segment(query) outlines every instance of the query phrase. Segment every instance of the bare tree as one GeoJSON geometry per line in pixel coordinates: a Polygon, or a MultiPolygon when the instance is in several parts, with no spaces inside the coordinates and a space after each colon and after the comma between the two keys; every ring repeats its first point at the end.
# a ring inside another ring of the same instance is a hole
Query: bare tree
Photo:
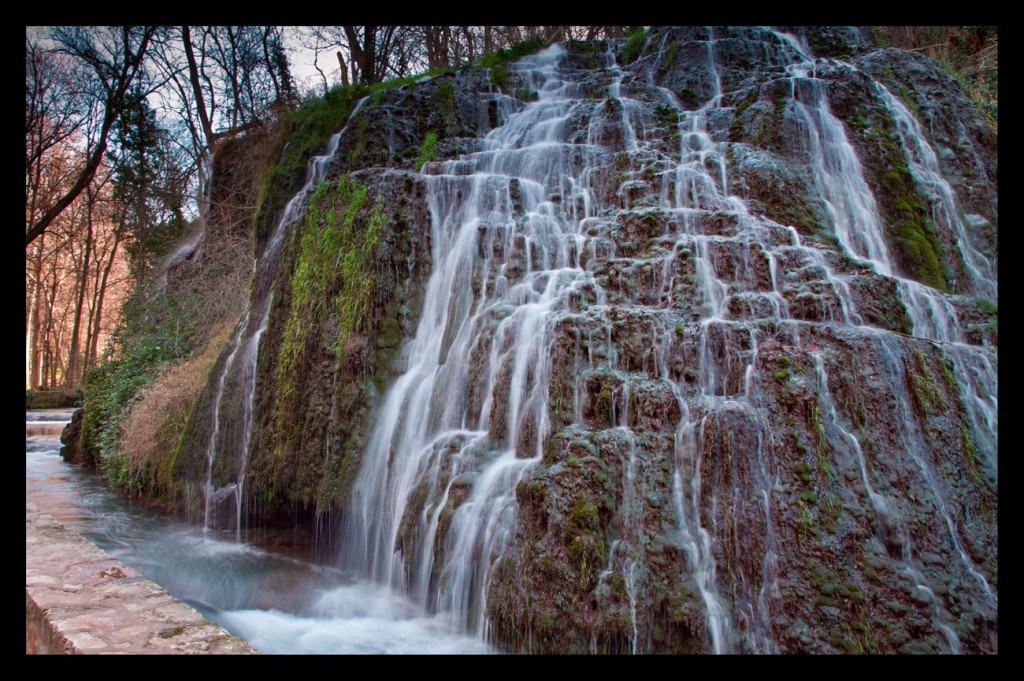
{"type": "Polygon", "coordinates": [[[98,29],[86,27],[61,27],[54,30],[53,37],[59,44],[58,52],[78,60],[89,73],[93,87],[88,94],[98,102],[102,111],[99,124],[99,132],[72,186],[27,228],[26,246],[38,237],[62,211],[67,208],[91,181],[106,151],[108,133],[126,104],[126,95],[132,83],[146,78],[144,59],[148,47],[157,29],[152,26],[123,26],[98,29]]]}

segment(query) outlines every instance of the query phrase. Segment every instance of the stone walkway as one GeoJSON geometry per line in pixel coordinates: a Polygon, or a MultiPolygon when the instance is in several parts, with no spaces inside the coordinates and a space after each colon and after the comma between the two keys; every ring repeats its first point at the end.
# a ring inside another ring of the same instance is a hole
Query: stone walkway
{"type": "Polygon", "coordinates": [[[89,541],[62,525],[31,502],[26,503],[26,653],[34,654],[255,654],[249,644],[202,617],[195,609],[173,598],[166,590],[105,553],[89,541]]]}

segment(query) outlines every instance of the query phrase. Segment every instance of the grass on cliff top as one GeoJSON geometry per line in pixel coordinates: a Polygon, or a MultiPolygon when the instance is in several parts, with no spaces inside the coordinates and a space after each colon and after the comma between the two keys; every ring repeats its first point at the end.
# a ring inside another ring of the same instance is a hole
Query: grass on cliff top
{"type": "Polygon", "coordinates": [[[362,84],[334,87],[321,96],[308,99],[285,119],[282,129],[278,134],[278,144],[281,148],[277,161],[269,165],[260,184],[256,205],[255,221],[257,233],[267,234],[273,225],[271,223],[290,197],[298,190],[303,179],[302,171],[305,165],[323,146],[330,136],[339,131],[360,99],[369,95],[415,83],[424,78],[431,78],[449,72],[448,68],[439,68],[415,75],[391,80],[367,86],[362,84]]]}
{"type": "MultiPolygon", "coordinates": [[[[442,67],[414,75],[369,85],[358,84],[347,86],[337,86],[327,91],[323,96],[310,98],[285,119],[282,130],[278,135],[278,143],[282,148],[278,161],[270,165],[263,177],[258,194],[256,216],[257,233],[270,231],[270,222],[285,203],[298,189],[303,178],[301,172],[305,164],[344,123],[361,97],[395,88],[413,84],[424,78],[432,78],[450,72],[452,68],[442,67]]],[[[475,66],[492,69],[492,78],[498,83],[499,77],[493,71],[502,71],[507,78],[505,63],[539,51],[546,45],[539,39],[529,39],[481,58],[475,66]]],[[[450,83],[447,89],[439,89],[439,106],[452,106],[452,93],[450,83]]]]}
{"type": "Polygon", "coordinates": [[[545,43],[538,38],[532,38],[520,42],[507,48],[503,48],[492,54],[485,56],[479,61],[478,66],[482,68],[493,68],[499,65],[537,52],[545,47],[545,43]]]}

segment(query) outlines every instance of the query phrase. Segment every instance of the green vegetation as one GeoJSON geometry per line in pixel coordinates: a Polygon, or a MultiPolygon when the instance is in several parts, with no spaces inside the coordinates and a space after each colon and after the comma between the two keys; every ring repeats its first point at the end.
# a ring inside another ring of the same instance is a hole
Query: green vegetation
{"type": "Polygon", "coordinates": [[[435,155],[435,147],[437,139],[437,135],[435,131],[430,131],[425,136],[421,148],[420,154],[415,166],[418,170],[422,170],[423,166],[434,159],[435,155]]]}
{"type": "Polygon", "coordinates": [[[881,212],[888,228],[889,241],[900,269],[908,276],[944,292],[948,292],[950,273],[943,263],[943,254],[935,227],[929,218],[927,208],[917,192],[916,184],[896,140],[890,132],[878,127],[871,127],[865,133],[872,161],[866,169],[879,198],[881,212]]]}
{"type": "Polygon", "coordinates": [[[773,374],[773,379],[782,383],[786,382],[790,377],[790,371],[786,369],[778,369],[773,374]]]}
{"type": "Polygon", "coordinates": [[[597,50],[594,42],[578,40],[570,40],[570,50],[586,54],[588,58],[588,65],[590,69],[599,69],[600,65],[597,58],[597,50]]]}
{"type": "Polygon", "coordinates": [[[120,447],[121,425],[132,404],[144,387],[151,382],[164,365],[182,360],[191,352],[200,332],[196,320],[183,316],[186,308],[178,304],[176,298],[165,295],[152,300],[143,300],[139,294],[124,305],[122,319],[106,352],[97,366],[90,371],[83,386],[83,418],[81,444],[113,487],[130,494],[141,494],[143,481],[130,469],[128,459],[120,447]]]}
{"type": "Polygon", "coordinates": [[[451,117],[454,113],[454,86],[449,80],[439,84],[435,92],[435,99],[439,108],[446,117],[451,117]]]}
{"type": "Polygon", "coordinates": [[[813,404],[810,408],[810,420],[812,428],[816,435],[816,451],[818,456],[820,468],[823,474],[827,476],[832,474],[831,468],[826,458],[829,451],[828,442],[826,437],[824,425],[821,419],[820,408],[817,404],[813,404]]]}
{"type": "Polygon", "coordinates": [[[804,484],[808,484],[812,481],[811,472],[811,468],[805,463],[801,461],[794,466],[794,472],[804,484]]]}
{"type": "Polygon", "coordinates": [[[730,124],[729,131],[729,135],[730,139],[739,138],[742,131],[741,115],[749,108],[753,100],[745,100],[736,106],[734,111],[733,118],[730,124]]]}
{"type": "Polygon", "coordinates": [[[987,122],[996,130],[998,122],[998,26],[872,26],[871,31],[876,43],[883,47],[894,47],[919,51],[933,58],[954,77],[978,106],[987,122]]]}
{"type": "Polygon", "coordinates": [[[646,29],[642,27],[638,27],[626,34],[627,41],[623,49],[622,56],[623,64],[629,64],[635,61],[641,56],[646,40],[646,29]]]}
{"type": "Polygon", "coordinates": [[[496,65],[490,69],[490,73],[491,81],[500,88],[503,89],[507,88],[509,71],[506,64],[502,63],[496,65]]]}
{"type": "Polygon", "coordinates": [[[508,48],[501,49],[494,53],[486,56],[480,60],[479,65],[482,68],[492,68],[500,64],[506,63],[537,52],[546,46],[539,38],[532,38],[520,42],[508,48]]]}
{"type": "Polygon", "coordinates": [[[855,355],[851,353],[850,358],[850,394],[848,398],[844,400],[844,406],[853,426],[859,431],[862,438],[866,437],[865,429],[866,421],[866,411],[861,396],[860,371],[856,365],[856,359],[855,355]]]}
{"type": "Polygon", "coordinates": [[[658,104],[655,108],[654,112],[659,124],[660,125],[666,127],[679,125],[678,124],[679,117],[678,112],[675,108],[662,104],[658,104]]]}
{"type": "Polygon", "coordinates": [[[901,84],[898,90],[898,94],[908,109],[920,123],[927,124],[922,114],[921,107],[918,101],[916,90],[901,84]]]}
{"type": "Polygon", "coordinates": [[[362,330],[367,322],[375,271],[373,263],[385,217],[382,204],[378,204],[363,221],[357,221],[367,194],[367,188],[343,177],[336,182],[322,182],[311,198],[307,216],[296,234],[301,234],[297,252],[289,311],[278,363],[277,380],[282,396],[291,394],[294,378],[302,371],[301,356],[311,328],[323,328],[328,315],[337,323],[338,333],[332,351],[339,359],[351,333],[362,330]]]}
{"type": "Polygon", "coordinates": [[[806,36],[808,45],[815,55],[823,57],[843,58],[849,56],[850,48],[846,40],[840,32],[831,27],[820,27],[814,30],[808,30],[806,36]]]}
{"type": "Polygon", "coordinates": [[[661,69],[663,73],[672,69],[674,65],[678,50],[678,44],[676,41],[672,41],[664,50],[662,56],[661,69]]]}
{"type": "Polygon", "coordinates": [[[916,346],[913,350],[913,366],[908,367],[908,375],[911,392],[919,411],[925,419],[931,416],[936,410],[944,407],[944,400],[931,375],[928,361],[916,346]]]}
{"type": "MultiPolygon", "coordinates": [[[[337,86],[322,96],[309,99],[289,115],[275,135],[280,149],[276,162],[271,163],[264,173],[257,192],[254,222],[258,241],[267,237],[279,212],[300,187],[303,177],[302,169],[311,157],[320,151],[330,136],[338,131],[351,114],[352,110],[361,98],[417,82],[424,78],[434,77],[449,72],[448,68],[438,68],[424,73],[370,85],[337,86]]],[[[454,96],[452,83],[440,83],[436,95],[439,106],[448,105],[448,110],[453,111],[454,96]]],[[[357,129],[355,133],[365,133],[366,119],[362,119],[362,130],[357,129]]],[[[350,164],[360,155],[354,152],[349,158],[350,164]]]]}
{"type": "Polygon", "coordinates": [[[944,354],[939,356],[939,367],[946,385],[948,391],[953,395],[958,395],[958,387],[953,372],[953,364],[944,354]]]}
{"type": "Polygon", "coordinates": [[[989,321],[993,324],[998,324],[998,309],[996,305],[985,299],[978,298],[976,300],[979,311],[988,317],[989,321]]]}
{"type": "Polygon", "coordinates": [[[808,536],[814,534],[814,518],[808,510],[803,499],[797,499],[797,507],[799,516],[798,535],[800,541],[804,541],[808,536]]]}
{"type": "Polygon", "coordinates": [[[545,45],[540,39],[534,38],[522,41],[508,48],[502,49],[481,59],[477,66],[481,68],[490,69],[490,76],[493,83],[503,89],[507,88],[509,71],[506,63],[534,53],[542,49],[545,45]]]}
{"type": "Polygon", "coordinates": [[[81,406],[82,400],[82,395],[80,391],[48,390],[26,390],[26,409],[43,409],[76,407],[81,406]]]}
{"type": "Polygon", "coordinates": [[[969,475],[976,484],[980,480],[979,465],[976,448],[968,430],[965,428],[961,430],[963,452],[969,475]]]}
{"type": "Polygon", "coordinates": [[[330,136],[339,130],[360,98],[370,92],[364,85],[331,88],[324,96],[309,100],[289,116],[280,135],[281,154],[279,158],[265,172],[257,194],[255,220],[258,239],[267,238],[277,214],[289,198],[294,195],[303,179],[301,170],[306,163],[323,145],[330,136]]]}
{"type": "Polygon", "coordinates": [[[612,390],[611,384],[603,383],[597,396],[595,411],[599,419],[610,419],[611,410],[612,390]]]}
{"type": "Polygon", "coordinates": [[[567,549],[571,563],[579,570],[580,588],[586,589],[604,562],[607,552],[605,544],[604,529],[597,506],[585,503],[580,496],[570,512],[565,524],[565,536],[568,542],[567,549]]]}
{"type": "Polygon", "coordinates": [[[696,93],[691,88],[683,88],[676,93],[684,109],[688,111],[692,111],[700,108],[701,102],[696,93]]]}

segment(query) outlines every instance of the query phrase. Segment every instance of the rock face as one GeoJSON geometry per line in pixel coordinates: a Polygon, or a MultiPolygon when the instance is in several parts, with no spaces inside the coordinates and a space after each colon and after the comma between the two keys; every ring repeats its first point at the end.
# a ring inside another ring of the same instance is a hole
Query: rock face
{"type": "Polygon", "coordinates": [[[997,652],[997,226],[995,137],[949,75],[921,55],[873,48],[860,29],[657,28],[625,65],[622,43],[573,43],[549,48],[504,68],[498,87],[484,71],[467,70],[376,95],[358,108],[294,214],[282,220],[257,263],[250,311],[215,369],[182,441],[181,464],[195,490],[194,517],[242,529],[297,504],[314,511],[345,567],[404,589],[428,610],[451,611],[457,622],[511,650],[537,652],[997,652]]]}
{"type": "Polygon", "coordinates": [[[70,422],[59,435],[62,444],[60,452],[62,458],[70,463],[81,466],[94,466],[95,464],[88,452],[79,445],[81,429],[82,429],[83,410],[78,407],[72,414],[70,422]]]}

